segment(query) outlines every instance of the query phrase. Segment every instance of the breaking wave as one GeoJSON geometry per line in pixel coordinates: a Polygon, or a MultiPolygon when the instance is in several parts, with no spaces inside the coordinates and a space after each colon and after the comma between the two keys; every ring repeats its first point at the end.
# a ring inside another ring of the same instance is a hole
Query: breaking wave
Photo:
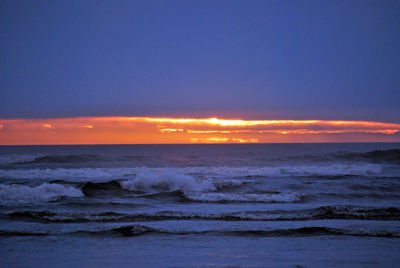
{"type": "Polygon", "coordinates": [[[156,176],[174,177],[178,180],[194,174],[206,176],[237,177],[249,177],[260,176],[265,177],[310,176],[336,176],[359,175],[367,176],[381,174],[383,168],[377,164],[362,164],[341,164],[319,165],[308,165],[265,167],[198,167],[176,168],[150,168],[146,167],[132,168],[69,168],[41,169],[37,168],[33,169],[22,169],[14,170],[4,169],[0,170],[0,177],[7,178],[27,179],[34,178],[56,178],[60,179],[71,178],[86,178],[90,179],[107,178],[126,178],[145,177],[152,181],[156,176]]]}
{"type": "Polygon", "coordinates": [[[156,172],[140,172],[137,174],[135,179],[124,181],[121,182],[121,186],[126,189],[133,191],[141,191],[149,193],[168,192],[180,190],[184,192],[201,191],[215,191],[216,187],[210,179],[204,179],[196,178],[192,176],[181,173],[177,173],[170,169],[166,169],[156,172]]]}
{"type": "MultiPolygon", "coordinates": [[[[82,191],[85,196],[104,196],[130,194],[134,194],[135,197],[156,199],[159,198],[175,198],[179,201],[204,202],[251,202],[274,203],[290,203],[302,201],[305,195],[300,193],[264,193],[260,194],[256,193],[230,193],[217,191],[225,188],[229,190],[232,186],[232,182],[226,181],[207,179],[199,179],[189,176],[182,175],[178,177],[160,176],[150,178],[137,176],[137,179],[118,182],[114,181],[101,183],[94,183],[88,182],[83,186],[82,191]]],[[[235,186],[241,183],[236,183],[235,186]]]]}
{"type": "MultiPolygon", "coordinates": [[[[302,201],[305,195],[300,193],[283,193],[279,192],[269,193],[233,193],[216,191],[223,189],[224,181],[218,181],[217,183],[211,179],[199,179],[183,175],[179,177],[162,176],[149,179],[139,177],[135,180],[99,182],[86,182],[80,188],[78,183],[74,186],[55,183],[46,183],[36,186],[31,186],[16,184],[7,185],[3,184],[0,185],[0,203],[31,203],[55,201],[65,197],[108,197],[113,196],[118,197],[160,199],[171,198],[181,202],[251,202],[274,203],[290,203],[302,201]]],[[[226,181],[228,191],[232,187],[232,183],[226,181]]]]}
{"type": "Polygon", "coordinates": [[[122,195],[128,192],[127,191],[123,189],[118,181],[112,180],[114,181],[104,182],[86,182],[82,188],[82,193],[86,196],[90,197],[91,196],[101,196],[122,195]]]}
{"type": "Polygon", "coordinates": [[[38,186],[31,187],[24,185],[18,185],[14,184],[8,185],[0,184],[0,203],[31,203],[44,202],[55,201],[63,197],[82,197],[83,193],[79,189],[72,187],[65,186],[60,184],[45,183],[38,186]]]}

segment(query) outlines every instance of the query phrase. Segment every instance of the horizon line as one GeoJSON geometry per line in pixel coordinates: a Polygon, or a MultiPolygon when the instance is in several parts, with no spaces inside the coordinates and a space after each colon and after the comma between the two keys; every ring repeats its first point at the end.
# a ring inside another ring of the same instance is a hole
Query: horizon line
{"type": "Polygon", "coordinates": [[[263,142],[255,143],[257,142],[249,143],[125,143],[117,144],[119,143],[91,144],[34,144],[0,144],[0,147],[5,146],[3,147],[10,146],[117,146],[136,145],[145,146],[149,145],[153,146],[162,145],[190,145],[188,146],[195,145],[193,146],[202,145],[264,145],[271,144],[269,145],[276,144],[353,144],[363,144],[386,143],[400,143],[400,141],[377,141],[355,142],[351,141],[347,142],[332,142],[326,141],[328,142],[263,142]]]}

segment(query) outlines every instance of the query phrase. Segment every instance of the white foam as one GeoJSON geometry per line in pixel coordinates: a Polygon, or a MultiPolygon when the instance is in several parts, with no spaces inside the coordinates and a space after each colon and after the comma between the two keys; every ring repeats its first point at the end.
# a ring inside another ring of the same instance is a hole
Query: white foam
{"type": "Polygon", "coordinates": [[[135,178],[135,176],[149,176],[150,179],[158,174],[161,176],[177,177],[197,175],[212,177],[224,177],[257,176],[273,177],[290,176],[308,176],[313,175],[317,176],[332,175],[370,175],[382,173],[382,166],[375,164],[334,164],[330,165],[309,165],[287,166],[265,167],[198,167],[176,168],[149,168],[145,167],[131,168],[83,168],[67,169],[63,168],[51,169],[8,170],[0,170],[0,177],[23,179],[37,178],[66,179],[75,179],[79,178],[90,179],[106,179],[110,178],[114,179],[135,178]]]}
{"type": "Polygon", "coordinates": [[[294,193],[265,194],[243,193],[239,194],[229,193],[202,193],[196,192],[194,193],[185,193],[185,196],[189,199],[194,201],[207,202],[221,202],[225,201],[234,202],[255,202],[276,203],[288,203],[299,202],[303,198],[302,194],[294,193]]]}
{"type": "Polygon", "coordinates": [[[37,169],[11,170],[0,170],[0,177],[12,178],[27,179],[34,179],[38,178],[43,179],[47,178],[54,179],[68,179],[83,178],[88,179],[95,178],[93,179],[102,178],[121,178],[129,176],[135,176],[136,169],[132,168],[74,168],[68,169],[64,168],[48,169],[37,169]]]}
{"type": "Polygon", "coordinates": [[[233,179],[228,180],[224,179],[216,179],[212,181],[214,186],[215,186],[217,190],[228,189],[233,188],[237,188],[242,186],[246,184],[244,181],[232,180],[233,179]]]}
{"type": "Polygon", "coordinates": [[[24,185],[8,185],[0,184],[0,202],[3,203],[15,202],[18,203],[26,203],[47,202],[57,200],[62,197],[83,197],[83,193],[78,189],[73,187],[69,187],[59,184],[53,184],[45,183],[38,186],[32,187],[24,185]]]}
{"type": "Polygon", "coordinates": [[[136,191],[138,190],[152,193],[159,192],[172,191],[181,190],[185,192],[192,191],[212,191],[216,189],[212,181],[213,180],[196,178],[192,176],[179,173],[172,169],[165,168],[163,169],[154,169],[142,170],[138,172],[136,178],[131,180],[123,181],[121,182],[121,186],[126,189],[136,191]]]}
{"type": "Polygon", "coordinates": [[[372,164],[335,164],[331,165],[311,166],[302,165],[304,166],[292,166],[284,167],[280,168],[281,174],[308,175],[326,175],[330,176],[343,175],[367,175],[378,174],[382,172],[382,168],[380,165],[372,164]]]}

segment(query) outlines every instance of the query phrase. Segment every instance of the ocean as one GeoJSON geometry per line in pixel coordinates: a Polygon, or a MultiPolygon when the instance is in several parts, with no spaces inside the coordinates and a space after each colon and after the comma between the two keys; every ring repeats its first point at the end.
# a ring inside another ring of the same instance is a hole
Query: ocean
{"type": "Polygon", "coordinates": [[[160,145],[26,146],[0,146],[0,267],[400,267],[400,143],[359,143],[329,144],[216,144],[160,145]]]}

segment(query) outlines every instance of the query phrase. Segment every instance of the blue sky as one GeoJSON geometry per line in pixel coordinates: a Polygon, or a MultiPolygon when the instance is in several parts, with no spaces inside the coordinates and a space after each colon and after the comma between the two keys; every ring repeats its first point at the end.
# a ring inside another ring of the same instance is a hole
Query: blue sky
{"type": "Polygon", "coordinates": [[[400,1],[14,1],[0,2],[0,118],[42,118],[88,116],[186,116],[195,117],[214,116],[236,118],[375,120],[400,123],[400,1]]]}

